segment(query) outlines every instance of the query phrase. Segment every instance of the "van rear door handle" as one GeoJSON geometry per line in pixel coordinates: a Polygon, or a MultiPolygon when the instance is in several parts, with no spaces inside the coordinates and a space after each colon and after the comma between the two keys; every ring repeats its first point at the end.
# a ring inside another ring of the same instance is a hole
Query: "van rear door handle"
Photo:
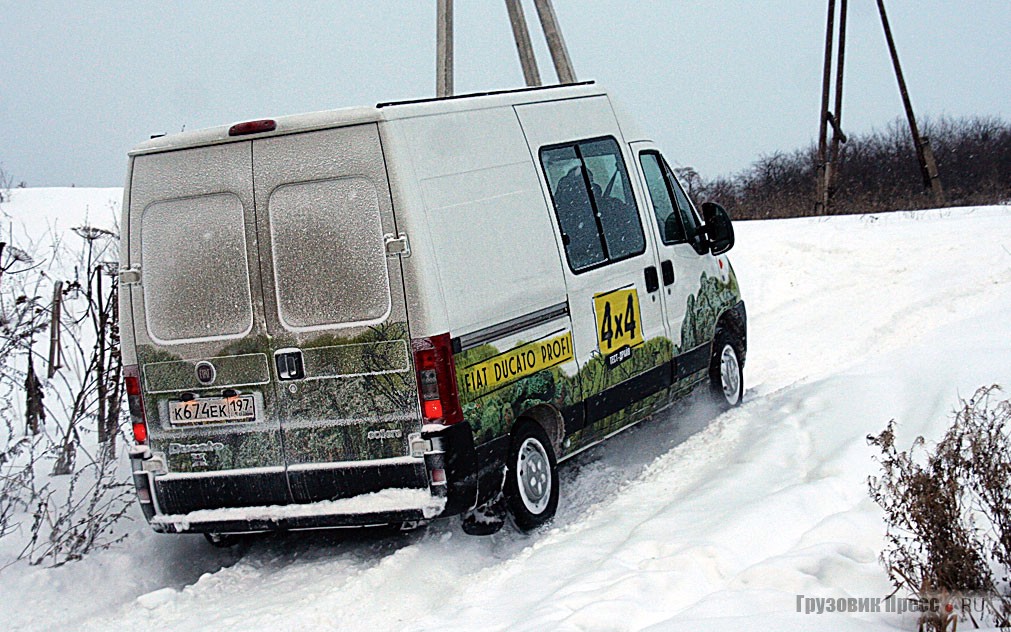
{"type": "Polygon", "coordinates": [[[299,380],[305,378],[304,364],[301,350],[294,348],[286,348],[275,351],[275,362],[279,380],[285,381],[290,380],[299,380]]]}
{"type": "Polygon", "coordinates": [[[661,261],[661,267],[663,282],[664,286],[669,286],[675,282],[675,275],[673,265],[670,260],[661,261]]]}
{"type": "Polygon", "coordinates": [[[657,291],[659,288],[659,280],[657,270],[655,266],[650,266],[644,269],[646,288],[647,292],[650,293],[657,291]]]}

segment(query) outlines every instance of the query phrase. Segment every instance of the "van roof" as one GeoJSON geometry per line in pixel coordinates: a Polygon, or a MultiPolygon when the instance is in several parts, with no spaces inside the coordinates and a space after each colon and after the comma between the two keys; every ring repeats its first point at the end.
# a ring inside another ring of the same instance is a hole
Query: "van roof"
{"type": "MultiPolygon", "coordinates": [[[[250,135],[259,138],[358,124],[416,117],[448,112],[471,110],[590,96],[605,95],[606,91],[592,81],[574,84],[496,91],[447,97],[380,103],[373,107],[362,106],[275,117],[276,127],[271,131],[250,135]]],[[[128,153],[132,156],[209,145],[250,140],[247,136],[229,136],[230,125],[223,125],[198,130],[155,137],[136,146],[128,153]]]]}

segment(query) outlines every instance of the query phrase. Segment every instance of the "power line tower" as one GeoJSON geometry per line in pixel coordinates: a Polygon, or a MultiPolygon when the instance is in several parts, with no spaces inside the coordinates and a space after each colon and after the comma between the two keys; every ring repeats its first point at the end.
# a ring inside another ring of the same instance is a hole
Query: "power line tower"
{"type": "MultiPolygon", "coordinates": [[[[453,0],[437,0],[437,28],[436,93],[438,97],[452,96],[454,92],[453,79],[453,0]]],[[[559,83],[564,84],[576,82],[576,77],[551,0],[533,0],[559,83]]],[[[523,10],[521,0],[505,0],[506,5],[526,85],[531,87],[542,85],[534,51],[523,10]]]]}
{"type": "MultiPolygon", "coordinates": [[[[839,0],[838,45],[835,72],[835,102],[833,111],[829,110],[833,44],[835,32],[836,0],[828,0],[828,11],[826,32],[817,164],[816,168],[817,194],[815,209],[816,214],[824,214],[830,206],[835,192],[840,143],[845,143],[847,139],[842,130],[841,117],[847,10],[847,0],[839,0]],[[829,126],[832,130],[831,147],[827,137],[829,126]]],[[[890,55],[904,107],[925,188],[931,190],[937,203],[943,205],[944,195],[934,156],[927,137],[920,135],[885,9],[884,0],[877,0],[877,5],[890,55]]]]}

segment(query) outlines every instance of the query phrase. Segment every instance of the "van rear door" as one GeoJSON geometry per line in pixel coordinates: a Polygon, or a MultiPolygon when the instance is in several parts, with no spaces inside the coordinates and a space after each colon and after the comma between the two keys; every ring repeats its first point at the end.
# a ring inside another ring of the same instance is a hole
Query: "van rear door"
{"type": "Polygon", "coordinates": [[[424,488],[428,482],[422,459],[410,458],[410,436],[421,428],[399,257],[386,255],[386,240],[398,236],[376,123],[135,156],[132,172],[129,224],[131,261],[141,268],[141,285],[130,292],[151,449],[165,457],[167,472],[154,476],[162,513],[179,514],[201,509],[311,502],[346,497],[390,487],[424,488]]]}
{"type": "Polygon", "coordinates": [[[134,330],[151,450],[163,456],[167,471],[154,478],[162,513],[175,514],[225,506],[250,506],[291,502],[285,472],[277,400],[273,386],[261,295],[257,243],[252,180],[251,142],[238,142],[134,157],[129,204],[130,262],[141,270],[141,286],[131,288],[134,330]]]}
{"type": "Polygon", "coordinates": [[[416,382],[414,378],[400,257],[386,255],[386,241],[398,236],[377,124],[367,124],[253,140],[252,148],[258,245],[272,371],[275,377],[289,483],[295,502],[309,502],[374,491],[384,487],[426,487],[427,477],[421,459],[410,459],[409,436],[421,429],[416,382]]]}

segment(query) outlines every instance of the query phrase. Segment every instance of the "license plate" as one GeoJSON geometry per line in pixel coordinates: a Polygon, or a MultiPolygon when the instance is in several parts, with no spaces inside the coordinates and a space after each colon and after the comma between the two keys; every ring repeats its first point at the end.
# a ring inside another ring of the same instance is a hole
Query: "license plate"
{"type": "Polygon", "coordinates": [[[224,423],[247,422],[255,420],[254,395],[242,395],[226,398],[209,398],[169,403],[169,419],[171,424],[178,425],[212,423],[224,423]]]}

